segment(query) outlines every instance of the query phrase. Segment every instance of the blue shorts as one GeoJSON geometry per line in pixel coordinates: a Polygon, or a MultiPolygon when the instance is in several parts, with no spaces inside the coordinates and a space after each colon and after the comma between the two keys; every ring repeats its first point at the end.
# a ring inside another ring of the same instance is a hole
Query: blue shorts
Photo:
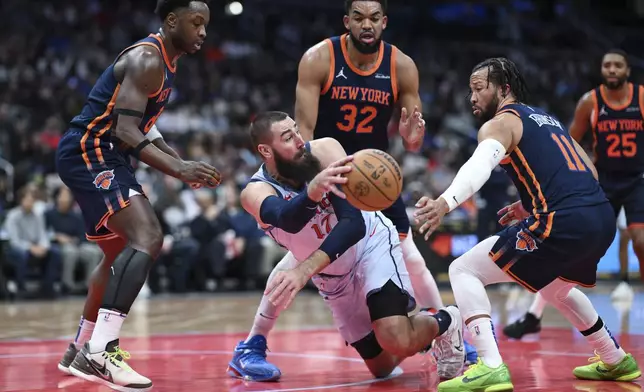
{"type": "Polygon", "coordinates": [[[630,227],[637,226],[644,226],[644,178],[641,173],[631,174],[627,174],[599,172],[599,178],[601,186],[614,209],[616,217],[623,206],[625,212],[627,225],[630,227]]]}
{"type": "Polygon", "coordinates": [[[615,238],[616,219],[610,203],[603,203],[598,205],[573,208],[530,217],[515,225],[507,227],[498,233],[499,238],[490,252],[490,256],[500,268],[528,290],[537,292],[553,281],[559,279],[587,287],[593,287],[596,282],[597,265],[615,238]]]}
{"type": "Polygon", "coordinates": [[[408,216],[406,211],[406,207],[401,196],[393,204],[393,205],[386,209],[381,211],[383,214],[385,216],[392,221],[402,241],[408,234],[410,228],[410,224],[408,216]]]}
{"type": "Polygon", "coordinates": [[[83,140],[84,131],[70,128],[60,140],[56,155],[56,163],[59,176],[66,186],[70,189],[81,209],[85,223],[86,236],[89,241],[107,240],[118,237],[106,227],[107,221],[112,215],[128,206],[130,202],[130,197],[138,194],[144,195],[141,185],[136,180],[134,170],[124,156],[120,153],[109,143],[101,141],[98,148],[93,144],[83,140]]]}

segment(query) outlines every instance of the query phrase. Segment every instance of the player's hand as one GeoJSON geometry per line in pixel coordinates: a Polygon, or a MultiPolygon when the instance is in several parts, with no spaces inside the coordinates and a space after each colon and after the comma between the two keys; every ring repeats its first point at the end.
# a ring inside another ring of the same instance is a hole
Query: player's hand
{"type": "Polygon", "coordinates": [[[269,300],[274,306],[278,307],[282,306],[285,310],[291,303],[296,294],[303,288],[309,279],[309,277],[303,273],[297,268],[295,268],[290,270],[278,272],[268,284],[264,294],[269,296],[269,300]]]}
{"type": "Polygon", "coordinates": [[[194,189],[194,184],[200,184],[212,188],[217,187],[221,181],[221,176],[217,169],[207,163],[192,161],[183,161],[181,169],[180,169],[178,178],[184,182],[189,183],[194,189]]]}
{"type": "Polygon", "coordinates": [[[310,199],[316,202],[320,202],[326,192],[332,192],[339,197],[345,199],[346,195],[335,186],[341,184],[347,184],[348,179],[341,175],[348,173],[352,170],[352,166],[347,166],[345,165],[353,160],[353,156],[349,155],[331,164],[317,175],[315,177],[308,185],[307,192],[310,199]]]}
{"type": "Polygon", "coordinates": [[[418,208],[414,213],[415,220],[416,224],[422,224],[419,230],[420,233],[424,235],[425,240],[428,240],[430,235],[438,228],[443,218],[449,211],[449,207],[446,201],[441,196],[437,200],[433,200],[426,196],[424,196],[416,203],[415,207],[418,208]]]}
{"type": "Polygon", "coordinates": [[[401,108],[401,115],[399,125],[399,132],[405,141],[410,145],[417,145],[423,141],[425,130],[425,122],[420,111],[416,105],[412,114],[409,116],[405,107],[401,108]]]}
{"type": "Polygon", "coordinates": [[[504,207],[497,212],[497,216],[498,215],[502,217],[498,221],[500,225],[504,226],[513,224],[514,222],[521,221],[525,219],[530,216],[530,213],[525,210],[520,200],[510,205],[504,207]]]}

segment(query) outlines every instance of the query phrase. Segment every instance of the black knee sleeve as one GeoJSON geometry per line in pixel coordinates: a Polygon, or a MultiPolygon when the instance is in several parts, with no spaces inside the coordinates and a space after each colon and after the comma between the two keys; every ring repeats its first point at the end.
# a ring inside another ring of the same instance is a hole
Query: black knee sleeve
{"type": "Polygon", "coordinates": [[[383,287],[376,291],[374,291],[367,296],[367,304],[372,322],[384,318],[394,316],[407,316],[410,297],[394,283],[390,279],[383,287]]]}
{"type": "Polygon", "coordinates": [[[377,357],[383,350],[379,344],[376,338],[374,331],[371,331],[368,335],[361,339],[355,342],[350,345],[358,352],[362,359],[367,360],[373,359],[377,357]]]}
{"type": "Polygon", "coordinates": [[[145,282],[149,272],[154,262],[152,256],[127,246],[116,258],[111,268],[108,283],[104,295],[102,308],[107,309],[113,309],[121,312],[127,314],[145,282]]]}

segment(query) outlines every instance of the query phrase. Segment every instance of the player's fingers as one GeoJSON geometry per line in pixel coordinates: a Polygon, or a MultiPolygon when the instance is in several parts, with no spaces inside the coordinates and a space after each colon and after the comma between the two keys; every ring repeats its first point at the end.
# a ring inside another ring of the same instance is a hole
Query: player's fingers
{"type": "Polygon", "coordinates": [[[507,205],[509,206],[504,206],[504,207],[497,211],[497,215],[503,215],[507,213],[510,210],[511,206],[512,205],[507,205]]]}
{"type": "Polygon", "coordinates": [[[430,200],[429,197],[425,196],[424,196],[420,198],[416,204],[415,207],[418,208],[425,206],[428,201],[430,200]]]}
{"type": "Polygon", "coordinates": [[[427,215],[434,211],[434,207],[433,203],[428,203],[430,204],[427,204],[423,207],[419,208],[414,212],[414,216],[419,217],[427,215]]]}
{"type": "Polygon", "coordinates": [[[265,290],[264,293],[266,295],[273,291],[277,285],[278,285],[282,282],[284,278],[284,274],[280,271],[280,272],[276,273],[274,277],[269,281],[265,290]]]}
{"type": "Polygon", "coordinates": [[[331,176],[338,176],[336,175],[347,173],[352,171],[352,167],[350,166],[340,166],[338,167],[328,168],[327,170],[327,174],[331,176]]]}
{"type": "Polygon", "coordinates": [[[332,168],[344,166],[348,163],[352,161],[353,161],[354,157],[353,155],[349,155],[332,163],[328,166],[328,168],[332,168]]]}
{"type": "Polygon", "coordinates": [[[401,117],[400,121],[404,123],[407,122],[407,111],[405,107],[402,107],[401,112],[401,117]]]}
{"type": "Polygon", "coordinates": [[[511,213],[506,213],[498,221],[500,225],[504,226],[511,222],[513,218],[511,213]]]}
{"type": "Polygon", "coordinates": [[[282,303],[281,297],[288,286],[288,281],[284,280],[279,284],[271,294],[269,298],[270,302],[275,306],[277,306],[282,303]]]}
{"type": "Polygon", "coordinates": [[[337,196],[343,199],[346,199],[346,194],[343,192],[337,187],[333,185],[331,186],[330,187],[330,191],[337,196]]]}
{"type": "Polygon", "coordinates": [[[294,289],[294,290],[291,291],[286,300],[286,302],[284,306],[285,309],[289,307],[297,294],[298,291],[294,289]]]}

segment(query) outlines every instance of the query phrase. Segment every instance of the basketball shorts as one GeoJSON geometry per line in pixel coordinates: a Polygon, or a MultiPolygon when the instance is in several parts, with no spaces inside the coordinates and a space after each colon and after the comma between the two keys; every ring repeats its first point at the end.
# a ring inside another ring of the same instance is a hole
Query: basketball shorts
{"type": "Polygon", "coordinates": [[[82,212],[84,219],[87,239],[91,241],[107,240],[118,237],[106,227],[107,221],[112,215],[128,206],[130,202],[130,197],[137,195],[144,195],[141,185],[136,180],[134,170],[123,155],[116,151],[112,145],[100,147],[93,149],[93,143],[83,140],[84,130],[70,129],[65,134],[59,143],[56,156],[57,170],[62,181],[71,191],[82,212]]]}
{"type": "Polygon", "coordinates": [[[539,216],[532,216],[513,226],[507,227],[495,235],[500,237],[490,251],[490,256],[499,267],[517,282],[532,292],[537,292],[557,278],[586,287],[593,287],[596,282],[597,265],[615,238],[616,219],[610,203],[603,203],[598,205],[574,208],[553,212],[539,216]]]}
{"type": "Polygon", "coordinates": [[[599,177],[600,183],[614,210],[616,216],[618,216],[622,207],[624,210],[627,227],[640,226],[644,227],[644,178],[642,174],[628,175],[613,173],[600,172],[599,177]]]}
{"type": "Polygon", "coordinates": [[[406,207],[403,201],[401,195],[390,207],[382,211],[383,215],[392,221],[401,239],[406,238],[410,229],[410,223],[409,218],[407,214],[406,207]]]}
{"type": "Polygon", "coordinates": [[[381,289],[390,280],[408,296],[408,303],[407,312],[411,312],[416,306],[410,279],[403,260],[401,245],[397,232],[391,223],[379,216],[375,233],[369,239],[352,270],[342,277],[332,277],[321,275],[314,276],[313,281],[332,313],[335,325],[343,339],[349,344],[357,342],[372,332],[371,318],[367,303],[367,298],[381,289]]]}

